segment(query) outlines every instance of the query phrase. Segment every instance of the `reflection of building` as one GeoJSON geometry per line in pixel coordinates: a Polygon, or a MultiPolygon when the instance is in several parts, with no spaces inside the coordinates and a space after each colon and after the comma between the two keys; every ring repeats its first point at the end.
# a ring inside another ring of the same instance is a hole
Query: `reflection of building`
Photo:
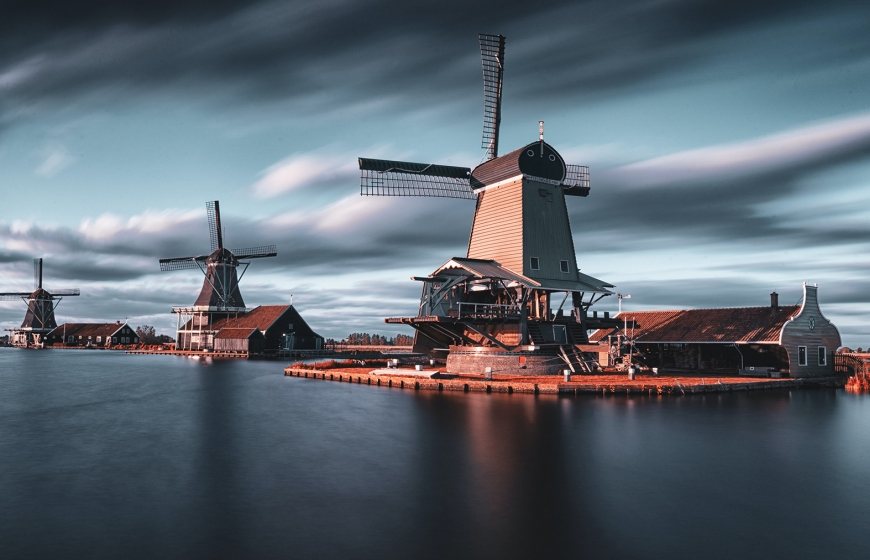
{"type": "Polygon", "coordinates": [[[45,336],[46,345],[59,344],[66,346],[98,347],[107,348],[122,345],[136,344],[140,342],[138,334],[126,323],[117,322],[113,323],[68,323],[60,325],[45,336]]]}
{"type": "Polygon", "coordinates": [[[323,338],[312,330],[292,305],[271,305],[257,307],[249,311],[236,313],[232,316],[222,318],[210,324],[202,325],[194,324],[195,317],[178,330],[177,350],[198,350],[205,349],[217,351],[253,354],[276,352],[280,350],[319,349],[323,347],[323,338]]]}
{"type": "MultiPolygon", "coordinates": [[[[629,324],[628,337],[633,340],[633,361],[662,369],[756,373],[765,374],[772,370],[786,372],[794,377],[807,377],[833,374],[833,356],[840,344],[840,336],[835,326],[822,315],[818,302],[817,287],[805,285],[802,304],[793,306],[779,306],[777,293],[771,294],[771,306],[761,307],[625,312],[619,317],[629,324]]],[[[591,335],[591,341],[599,343],[600,361],[613,364],[614,356],[627,352],[616,347],[625,342],[621,329],[602,329],[591,335]]]]}

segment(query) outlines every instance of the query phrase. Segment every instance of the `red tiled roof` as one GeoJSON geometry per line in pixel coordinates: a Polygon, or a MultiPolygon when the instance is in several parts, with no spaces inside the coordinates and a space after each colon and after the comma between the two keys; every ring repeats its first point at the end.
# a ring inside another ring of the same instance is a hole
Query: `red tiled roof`
{"type": "Polygon", "coordinates": [[[282,316],[292,306],[286,305],[270,305],[266,306],[259,306],[247,313],[238,317],[222,319],[216,322],[213,326],[214,330],[226,329],[224,328],[241,329],[239,328],[266,330],[282,316]]]}
{"type": "MultiPolygon", "coordinates": [[[[633,334],[637,342],[696,343],[748,343],[752,342],[777,343],[783,324],[799,312],[801,306],[787,306],[775,309],[770,307],[755,307],[625,312],[617,317],[637,322],[633,334]]],[[[590,341],[600,341],[617,331],[603,329],[596,332],[590,337],[590,341]]]]}
{"type": "Polygon", "coordinates": [[[104,336],[111,336],[125,325],[125,323],[67,323],[59,326],[52,331],[49,335],[60,336],[73,336],[77,338],[80,336],[85,340],[89,337],[104,336]]]}
{"type": "Polygon", "coordinates": [[[231,328],[223,327],[215,336],[216,339],[248,339],[255,333],[260,331],[256,328],[231,328]]]}

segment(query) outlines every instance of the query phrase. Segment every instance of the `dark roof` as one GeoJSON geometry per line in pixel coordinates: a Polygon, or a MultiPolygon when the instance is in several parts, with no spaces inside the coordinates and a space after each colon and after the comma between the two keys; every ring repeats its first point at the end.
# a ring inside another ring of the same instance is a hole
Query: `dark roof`
{"type": "Polygon", "coordinates": [[[110,337],[127,324],[114,322],[116,323],[69,323],[63,324],[57,327],[49,333],[49,336],[73,336],[77,338],[81,336],[84,340],[90,336],[95,338],[96,336],[110,337]]]}
{"type": "Polygon", "coordinates": [[[255,335],[262,337],[262,333],[256,328],[230,328],[224,327],[214,336],[218,339],[248,339],[255,335]]]}
{"type": "Polygon", "coordinates": [[[471,172],[472,178],[472,186],[477,188],[488,185],[523,174],[561,182],[566,178],[566,165],[561,155],[551,146],[545,142],[538,141],[527,145],[502,156],[489,160],[479,165],[471,172]]]}
{"type": "Polygon", "coordinates": [[[323,337],[314,332],[292,305],[268,305],[257,307],[247,313],[235,317],[221,319],[215,322],[212,328],[219,331],[223,329],[257,329],[265,333],[274,325],[279,324],[280,328],[284,329],[288,323],[292,323],[294,332],[299,336],[306,336],[323,337]]]}
{"type": "Polygon", "coordinates": [[[213,329],[218,330],[230,328],[233,329],[257,329],[263,331],[267,330],[282,316],[293,307],[289,305],[269,305],[265,306],[258,306],[249,312],[234,318],[227,318],[219,320],[213,324],[213,329]]]}
{"type": "MultiPolygon", "coordinates": [[[[769,307],[755,307],[625,312],[616,317],[637,323],[633,332],[634,339],[640,343],[662,342],[667,343],[778,343],[782,326],[799,312],[801,306],[788,306],[775,308],[769,307]]],[[[616,332],[616,329],[602,329],[597,331],[590,337],[590,341],[599,341],[616,332]]]]}

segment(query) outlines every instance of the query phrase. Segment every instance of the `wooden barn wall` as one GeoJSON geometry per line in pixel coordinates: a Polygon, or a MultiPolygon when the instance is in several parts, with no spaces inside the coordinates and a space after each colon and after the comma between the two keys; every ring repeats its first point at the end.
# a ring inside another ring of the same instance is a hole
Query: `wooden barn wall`
{"type": "Polygon", "coordinates": [[[221,352],[248,352],[251,341],[245,338],[216,338],[214,341],[214,350],[221,352]]]}
{"type": "Polygon", "coordinates": [[[265,348],[269,350],[275,350],[282,347],[283,341],[283,335],[290,332],[294,332],[294,349],[319,349],[322,345],[322,339],[315,334],[294,308],[290,307],[285,313],[268,328],[265,334],[265,348]]]}
{"type": "Polygon", "coordinates": [[[494,259],[507,268],[516,272],[523,271],[523,243],[522,182],[518,182],[487,190],[480,195],[474,219],[467,257],[471,258],[484,259],[494,259]]]}
{"type": "Polygon", "coordinates": [[[523,191],[524,253],[523,274],[536,279],[545,278],[576,281],[578,279],[576,258],[564,194],[559,187],[526,179],[523,191]],[[531,270],[530,264],[530,257],[538,257],[540,270],[531,270]],[[560,260],[568,260],[568,273],[562,273],[560,266],[560,260]]]}
{"type": "Polygon", "coordinates": [[[817,296],[817,288],[813,286],[805,286],[805,302],[801,313],[794,319],[786,324],[783,330],[781,344],[788,352],[791,377],[808,377],[829,375],[833,374],[834,353],[841,344],[839,332],[833,324],[822,315],[817,296]],[[825,346],[827,354],[827,363],[823,366],[818,365],[818,346],[825,346]],[[807,366],[799,366],[799,346],[807,346],[807,366]]]}

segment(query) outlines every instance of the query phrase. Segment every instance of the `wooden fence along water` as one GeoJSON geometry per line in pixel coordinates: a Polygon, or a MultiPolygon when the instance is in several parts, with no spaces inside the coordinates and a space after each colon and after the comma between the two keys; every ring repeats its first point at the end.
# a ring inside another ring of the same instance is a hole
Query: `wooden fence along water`
{"type": "Polygon", "coordinates": [[[845,385],[845,389],[849,392],[856,393],[865,393],[870,392],[870,359],[865,355],[843,353],[835,355],[835,371],[847,377],[845,385]]]}

